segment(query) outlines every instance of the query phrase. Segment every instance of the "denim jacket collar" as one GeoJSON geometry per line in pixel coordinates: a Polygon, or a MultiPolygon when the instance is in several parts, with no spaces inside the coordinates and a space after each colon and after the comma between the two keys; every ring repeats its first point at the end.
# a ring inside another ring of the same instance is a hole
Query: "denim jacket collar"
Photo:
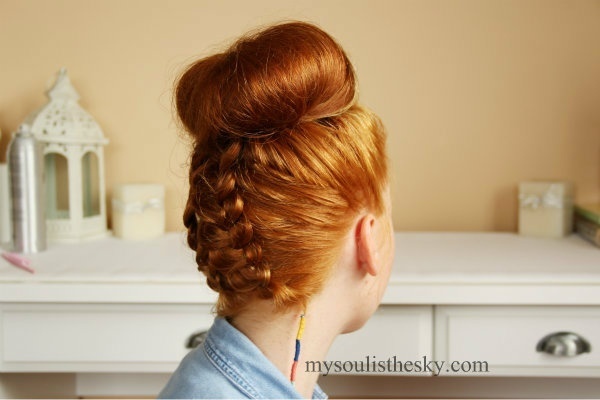
{"type": "MultiPolygon", "coordinates": [[[[290,382],[265,356],[253,342],[229,323],[225,318],[217,317],[203,344],[204,352],[215,367],[234,385],[243,393],[250,398],[302,398],[298,391],[294,388],[290,382]]],[[[317,384],[313,393],[313,399],[327,399],[326,395],[317,384]]]]}

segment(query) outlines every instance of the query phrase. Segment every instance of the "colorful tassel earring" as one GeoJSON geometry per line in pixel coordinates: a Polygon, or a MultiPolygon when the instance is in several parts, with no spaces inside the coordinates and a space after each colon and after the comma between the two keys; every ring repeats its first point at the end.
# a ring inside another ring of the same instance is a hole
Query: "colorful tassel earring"
{"type": "Polygon", "coordinates": [[[295,352],[294,359],[291,370],[290,379],[293,386],[295,384],[296,376],[296,371],[299,359],[300,352],[301,346],[300,342],[302,338],[304,330],[305,324],[305,317],[304,313],[300,315],[300,323],[296,338],[295,345],[295,352]]]}

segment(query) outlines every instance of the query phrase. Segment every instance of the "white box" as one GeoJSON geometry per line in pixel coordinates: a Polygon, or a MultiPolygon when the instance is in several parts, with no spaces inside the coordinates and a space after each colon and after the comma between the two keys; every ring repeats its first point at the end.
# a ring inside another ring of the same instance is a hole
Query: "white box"
{"type": "Polygon", "coordinates": [[[519,183],[519,234],[530,236],[547,237],[552,237],[556,238],[568,235],[572,232],[573,222],[573,185],[569,182],[543,181],[530,181],[519,183]]]}

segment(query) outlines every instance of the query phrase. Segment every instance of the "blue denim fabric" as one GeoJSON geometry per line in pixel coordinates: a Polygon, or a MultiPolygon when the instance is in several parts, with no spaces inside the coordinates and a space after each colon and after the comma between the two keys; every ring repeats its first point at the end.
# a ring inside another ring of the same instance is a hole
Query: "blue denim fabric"
{"type": "MultiPolygon", "coordinates": [[[[204,342],[186,355],[158,397],[162,399],[185,398],[258,398],[298,399],[303,398],[286,378],[245,335],[232,326],[225,318],[217,317],[209,331],[204,342]]],[[[313,399],[327,399],[326,395],[317,384],[313,393],[313,399]]]]}

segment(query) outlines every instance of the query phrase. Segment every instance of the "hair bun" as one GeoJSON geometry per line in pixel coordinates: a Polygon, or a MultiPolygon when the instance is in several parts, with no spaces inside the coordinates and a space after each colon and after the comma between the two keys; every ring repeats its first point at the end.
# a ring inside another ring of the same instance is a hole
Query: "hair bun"
{"type": "Polygon", "coordinates": [[[356,95],[356,79],[352,66],[342,48],[326,33],[316,26],[301,22],[293,22],[273,26],[267,29],[241,38],[226,51],[197,61],[181,77],[176,92],[176,104],[180,119],[191,134],[200,140],[212,135],[224,134],[259,137],[292,128],[300,123],[317,120],[341,114],[354,104],[356,95]]]}

